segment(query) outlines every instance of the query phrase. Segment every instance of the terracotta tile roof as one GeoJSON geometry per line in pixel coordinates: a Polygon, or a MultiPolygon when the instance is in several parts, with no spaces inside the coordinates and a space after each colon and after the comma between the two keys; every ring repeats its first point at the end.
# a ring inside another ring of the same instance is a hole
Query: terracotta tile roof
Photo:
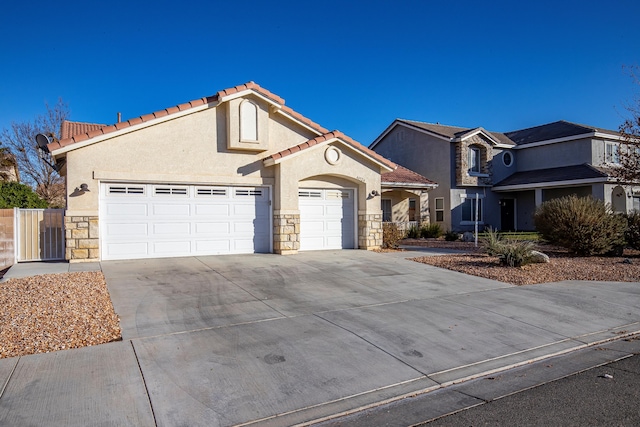
{"type": "Polygon", "coordinates": [[[76,135],[87,133],[101,128],[107,125],[103,124],[98,124],[82,122],[79,122],[64,120],[61,125],[60,134],[60,140],[68,139],[76,135]]]}
{"type": "Polygon", "coordinates": [[[280,105],[282,111],[297,120],[303,123],[319,133],[324,134],[329,132],[328,130],[284,105],[284,99],[263,88],[254,82],[249,82],[244,84],[218,91],[215,95],[201,98],[185,103],[111,125],[99,125],[76,132],[64,134],[60,141],[49,144],[48,148],[51,151],[119,130],[183,111],[196,107],[204,105],[218,102],[225,97],[240,92],[247,90],[252,90],[259,94],[280,105]]]}
{"type": "Polygon", "coordinates": [[[397,165],[389,160],[352,139],[339,131],[335,130],[334,131],[328,132],[315,138],[273,154],[262,160],[264,161],[271,160],[278,160],[293,154],[307,149],[314,146],[333,139],[339,139],[359,151],[363,152],[391,169],[395,169],[397,165]]]}
{"type": "Polygon", "coordinates": [[[437,186],[437,183],[417,173],[402,166],[398,165],[394,171],[390,172],[384,172],[381,176],[382,185],[405,184],[411,184],[429,187],[437,186]]]}

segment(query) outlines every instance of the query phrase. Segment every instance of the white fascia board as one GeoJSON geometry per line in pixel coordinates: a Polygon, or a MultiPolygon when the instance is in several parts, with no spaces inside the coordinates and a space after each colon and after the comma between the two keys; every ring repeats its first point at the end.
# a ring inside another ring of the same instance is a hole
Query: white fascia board
{"type": "Polygon", "coordinates": [[[531,143],[530,144],[516,145],[511,148],[517,150],[547,145],[575,140],[583,139],[588,138],[600,138],[612,140],[622,140],[622,137],[599,132],[590,132],[588,133],[549,140],[548,140],[531,143]]]}
{"type": "Polygon", "coordinates": [[[210,103],[195,107],[150,120],[134,125],[125,127],[125,128],[94,137],[80,142],[71,144],[52,151],[51,154],[54,158],[66,153],[72,151],[110,139],[117,137],[148,127],[152,126],[178,118],[199,112],[218,105],[218,103],[210,103]]]}
{"type": "Polygon", "coordinates": [[[537,183],[492,187],[492,191],[500,192],[505,191],[513,191],[533,189],[539,188],[560,187],[577,186],[586,184],[601,183],[609,182],[609,178],[604,177],[600,178],[593,178],[576,180],[556,181],[537,183]]]}
{"type": "Polygon", "coordinates": [[[488,138],[496,146],[500,144],[500,142],[488,132],[483,128],[477,128],[476,130],[468,134],[461,138],[459,137],[453,139],[453,142],[463,141],[467,139],[476,135],[481,134],[488,138]]]}

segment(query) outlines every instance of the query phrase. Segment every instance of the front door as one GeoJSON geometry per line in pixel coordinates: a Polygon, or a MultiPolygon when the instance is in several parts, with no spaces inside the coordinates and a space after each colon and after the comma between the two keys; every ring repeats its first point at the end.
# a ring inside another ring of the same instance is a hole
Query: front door
{"type": "Polygon", "coordinates": [[[501,231],[515,231],[515,199],[500,199],[501,215],[501,231]]]}

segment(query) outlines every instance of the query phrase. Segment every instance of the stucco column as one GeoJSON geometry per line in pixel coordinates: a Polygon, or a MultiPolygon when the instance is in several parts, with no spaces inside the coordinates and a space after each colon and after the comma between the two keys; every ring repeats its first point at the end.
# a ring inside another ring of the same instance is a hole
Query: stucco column
{"type": "Polygon", "coordinates": [[[429,223],[430,221],[429,198],[428,191],[422,191],[420,195],[419,204],[420,202],[420,223],[425,223],[423,222],[429,223]]]}
{"type": "Polygon", "coordinates": [[[534,191],[535,195],[535,206],[537,207],[541,205],[543,200],[542,195],[542,189],[538,188],[537,187],[534,191]]]}

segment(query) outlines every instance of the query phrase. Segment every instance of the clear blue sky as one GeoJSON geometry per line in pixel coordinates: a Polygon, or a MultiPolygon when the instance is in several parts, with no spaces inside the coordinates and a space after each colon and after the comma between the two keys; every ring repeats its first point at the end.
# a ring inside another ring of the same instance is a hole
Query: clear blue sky
{"type": "Polygon", "coordinates": [[[0,13],[0,129],[43,112],[45,102],[52,104],[60,97],[70,105],[72,120],[112,124],[120,110],[124,120],[201,97],[252,80],[284,98],[289,107],[330,129],[338,129],[368,146],[396,117],[468,127],[482,126],[493,131],[509,131],[562,119],[617,130],[625,113],[624,105],[632,102],[640,90],[622,66],[640,64],[640,0],[579,1],[347,1],[164,1],[24,1],[5,2],[0,13]]]}

